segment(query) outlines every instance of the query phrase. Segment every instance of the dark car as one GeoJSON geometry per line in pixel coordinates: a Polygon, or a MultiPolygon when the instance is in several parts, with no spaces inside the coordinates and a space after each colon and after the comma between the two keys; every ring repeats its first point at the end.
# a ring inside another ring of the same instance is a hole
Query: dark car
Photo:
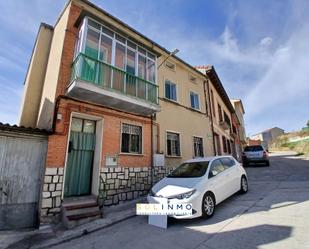
{"type": "Polygon", "coordinates": [[[253,145],[251,146],[246,146],[242,155],[243,166],[247,166],[251,163],[263,163],[267,166],[270,166],[268,152],[260,145],[253,145]]]}

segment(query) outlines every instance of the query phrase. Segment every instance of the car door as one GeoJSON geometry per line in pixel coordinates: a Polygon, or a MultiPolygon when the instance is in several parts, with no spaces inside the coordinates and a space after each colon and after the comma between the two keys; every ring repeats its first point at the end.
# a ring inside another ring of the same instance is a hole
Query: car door
{"type": "Polygon", "coordinates": [[[220,203],[222,201],[226,198],[228,194],[227,189],[227,185],[225,172],[225,168],[220,159],[215,159],[211,164],[208,175],[209,186],[209,190],[211,191],[215,194],[216,202],[216,203],[220,203]]]}
{"type": "Polygon", "coordinates": [[[240,186],[240,179],[239,174],[240,176],[239,168],[238,168],[234,159],[230,157],[225,157],[220,159],[225,168],[226,181],[228,192],[228,196],[232,195],[233,194],[239,190],[240,186]]]}

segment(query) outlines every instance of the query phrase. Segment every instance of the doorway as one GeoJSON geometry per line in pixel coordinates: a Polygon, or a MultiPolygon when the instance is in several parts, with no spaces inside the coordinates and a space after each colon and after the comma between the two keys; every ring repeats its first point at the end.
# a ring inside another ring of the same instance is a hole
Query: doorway
{"type": "Polygon", "coordinates": [[[82,196],[91,194],[93,167],[94,156],[96,140],[96,121],[74,117],[73,116],[71,123],[71,127],[69,143],[68,150],[67,163],[65,176],[64,197],[82,196]]]}

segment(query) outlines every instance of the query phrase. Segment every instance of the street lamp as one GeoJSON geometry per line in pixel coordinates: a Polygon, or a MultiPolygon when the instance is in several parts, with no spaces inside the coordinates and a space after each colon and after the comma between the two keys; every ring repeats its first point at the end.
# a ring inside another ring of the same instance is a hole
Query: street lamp
{"type": "Polygon", "coordinates": [[[157,69],[159,69],[162,64],[170,57],[175,55],[175,54],[179,52],[179,48],[178,50],[177,48],[173,50],[163,61],[158,67],[157,65],[157,69]]]}

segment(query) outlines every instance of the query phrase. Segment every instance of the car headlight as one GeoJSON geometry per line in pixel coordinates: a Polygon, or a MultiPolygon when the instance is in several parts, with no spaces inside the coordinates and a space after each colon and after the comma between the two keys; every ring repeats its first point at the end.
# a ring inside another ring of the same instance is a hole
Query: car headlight
{"type": "Polygon", "coordinates": [[[196,191],[195,189],[193,190],[192,190],[188,192],[181,194],[175,196],[174,198],[181,199],[186,199],[192,196],[196,191]]]}

